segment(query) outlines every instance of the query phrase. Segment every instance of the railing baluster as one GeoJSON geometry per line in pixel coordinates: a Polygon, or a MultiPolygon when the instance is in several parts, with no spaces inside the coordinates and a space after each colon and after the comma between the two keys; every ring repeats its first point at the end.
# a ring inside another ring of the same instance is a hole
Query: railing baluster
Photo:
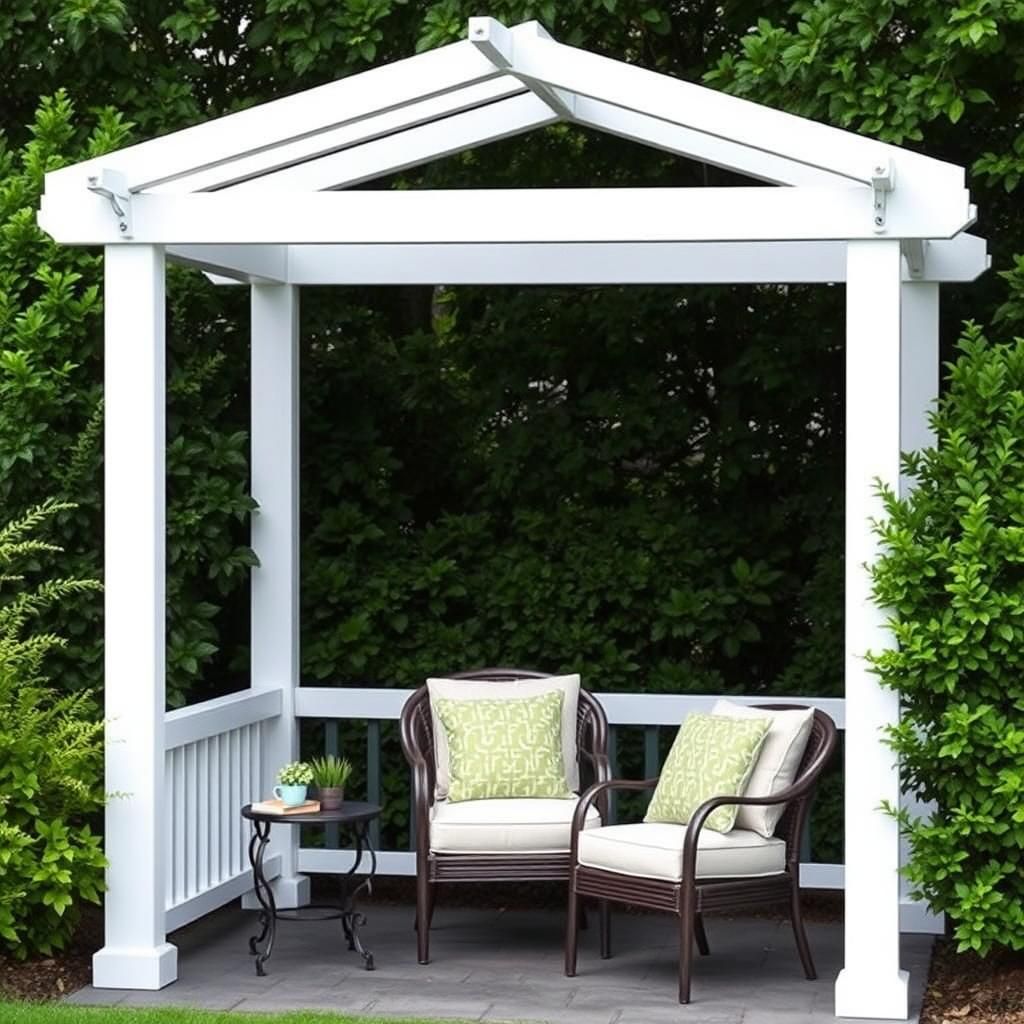
{"type": "MultiPolygon", "coordinates": [[[[367,722],[367,799],[370,803],[381,804],[380,724],[379,720],[373,719],[367,722]]],[[[370,825],[370,836],[375,848],[380,846],[380,825],[379,817],[373,820],[370,825]]]]}
{"type": "Polygon", "coordinates": [[[192,743],[184,748],[186,758],[185,771],[186,788],[184,804],[185,858],[183,870],[184,888],[186,899],[198,892],[198,836],[197,832],[198,818],[198,795],[200,787],[198,772],[198,744],[192,743]]]}
{"type": "Polygon", "coordinates": [[[220,757],[221,761],[221,775],[220,798],[224,827],[221,838],[221,880],[225,880],[232,875],[231,855],[232,845],[231,838],[234,826],[234,816],[235,810],[232,805],[231,792],[231,777],[230,732],[226,732],[221,737],[220,757]]]}
{"type": "Polygon", "coordinates": [[[185,794],[187,783],[185,773],[185,748],[178,748],[174,753],[174,797],[173,810],[174,832],[173,867],[174,879],[174,901],[179,902],[185,898],[185,832],[185,794]]]}
{"type": "Polygon", "coordinates": [[[646,726],[644,730],[644,778],[653,778],[658,774],[660,757],[659,752],[659,726],[646,726]]]}
{"type": "Polygon", "coordinates": [[[164,765],[164,774],[165,796],[167,806],[172,812],[169,816],[165,844],[167,859],[167,863],[165,871],[165,906],[172,906],[175,902],[173,885],[174,833],[174,818],[173,814],[174,800],[174,786],[173,769],[174,751],[169,750],[165,752],[164,765]]]}
{"type": "Polygon", "coordinates": [[[251,728],[247,726],[239,729],[239,789],[237,797],[237,806],[235,814],[239,816],[239,831],[237,839],[237,859],[238,870],[242,870],[244,864],[246,840],[245,829],[246,822],[240,818],[239,812],[242,805],[250,801],[251,781],[251,728]]]}
{"type": "MultiPolygon", "coordinates": [[[[660,766],[659,736],[660,730],[658,725],[644,727],[644,764],[643,775],[645,779],[654,777],[658,775],[660,766]]],[[[648,791],[643,795],[648,804],[653,791],[648,791]]]]}
{"type": "MultiPolygon", "coordinates": [[[[324,731],[324,749],[325,755],[337,756],[339,752],[339,730],[338,721],[333,719],[325,722],[324,731]]],[[[325,841],[327,849],[339,849],[339,826],[335,824],[330,824],[325,827],[325,841]]]]}
{"type": "Polygon", "coordinates": [[[205,739],[198,743],[197,767],[198,779],[196,863],[196,883],[198,891],[203,891],[210,886],[210,792],[211,788],[210,775],[209,740],[205,739]]]}

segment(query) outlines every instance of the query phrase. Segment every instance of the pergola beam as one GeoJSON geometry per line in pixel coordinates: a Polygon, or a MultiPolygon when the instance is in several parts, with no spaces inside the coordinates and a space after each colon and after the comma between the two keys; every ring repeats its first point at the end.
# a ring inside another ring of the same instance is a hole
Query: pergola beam
{"type": "MultiPolygon", "coordinates": [[[[218,118],[118,151],[117,162],[134,192],[219,164],[228,164],[254,152],[328,131],[499,76],[500,72],[466,40],[371,69],[300,93],[218,118]]],[[[76,191],[83,186],[85,177],[108,164],[102,157],[50,173],[47,184],[68,184],[76,191]]]]}
{"type": "MultiPolygon", "coordinates": [[[[348,284],[353,285],[426,284],[508,285],[747,284],[841,283],[846,280],[846,243],[824,242],[679,243],[610,243],[469,245],[295,245],[288,247],[289,282],[298,285],[348,284]]],[[[942,282],[976,280],[989,266],[985,239],[963,233],[954,239],[935,242],[928,246],[923,280],[942,282]]],[[[912,279],[909,270],[904,266],[904,280],[912,279]]]]}
{"type": "Polygon", "coordinates": [[[507,138],[555,122],[557,117],[543,101],[527,91],[499,101],[309,161],[235,185],[230,190],[233,195],[263,192],[313,192],[347,187],[451,155],[481,145],[507,138]]]}
{"type": "Polygon", "coordinates": [[[512,43],[506,51],[511,60],[508,70],[524,81],[533,82],[597,100],[604,100],[627,109],[790,161],[869,185],[874,167],[891,160],[897,163],[901,190],[906,182],[920,188],[926,185],[942,190],[962,188],[965,180],[963,168],[830,126],[554,41],[538,32],[534,22],[510,28],[512,43]]]}
{"type": "MultiPolygon", "coordinates": [[[[443,121],[461,113],[478,109],[493,110],[495,102],[524,93],[525,87],[515,79],[502,77],[455,89],[442,95],[404,105],[394,110],[258,151],[148,188],[147,192],[158,193],[167,192],[182,193],[212,190],[230,186],[240,182],[273,182],[275,187],[308,187],[304,185],[293,186],[286,175],[289,168],[310,166],[307,162],[342,151],[361,153],[365,150],[372,152],[374,140],[383,139],[411,142],[416,136],[412,130],[420,126],[443,121]]],[[[378,174],[388,173],[389,169],[385,163],[378,174]]],[[[334,187],[333,182],[313,188],[334,187]]]]}
{"type": "Polygon", "coordinates": [[[770,184],[819,187],[850,187],[851,181],[847,178],[742,145],[600,100],[579,96],[575,101],[573,119],[577,124],[627,139],[687,158],[730,170],[770,184]]]}
{"type": "Polygon", "coordinates": [[[232,279],[234,283],[261,283],[282,284],[288,281],[288,247],[284,245],[267,245],[261,246],[229,245],[184,245],[167,247],[166,253],[167,259],[173,262],[232,279]]]}
{"type": "MultiPolygon", "coordinates": [[[[138,195],[132,201],[132,242],[172,244],[383,243],[487,243],[850,240],[875,238],[871,191],[861,187],[838,189],[753,187],[686,189],[659,188],[490,190],[484,193],[461,191],[366,191],[291,195],[288,202],[260,204],[254,212],[254,196],[240,194],[138,195]]],[[[70,244],[106,244],[122,239],[108,200],[90,193],[43,195],[39,219],[44,229],[59,242],[70,244]]],[[[974,222],[975,212],[964,189],[954,196],[906,195],[889,201],[887,232],[893,238],[951,238],[974,222]]]]}

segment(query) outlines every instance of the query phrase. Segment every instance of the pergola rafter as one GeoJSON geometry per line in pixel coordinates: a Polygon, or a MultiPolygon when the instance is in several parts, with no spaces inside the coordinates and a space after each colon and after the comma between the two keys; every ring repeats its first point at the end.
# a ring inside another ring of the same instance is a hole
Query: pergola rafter
{"type": "MultiPolygon", "coordinates": [[[[158,988],[176,977],[175,949],[165,942],[168,919],[180,923],[243,891],[245,880],[238,872],[165,910],[166,790],[161,770],[165,739],[164,534],[164,262],[167,258],[252,288],[252,489],[260,510],[253,524],[252,686],[260,698],[259,754],[270,764],[292,759],[297,751],[298,621],[298,304],[301,285],[440,284],[845,283],[847,296],[846,607],[846,965],[836,984],[836,1010],[842,1016],[901,1017],[907,1012],[907,979],[899,964],[899,838],[897,824],[877,809],[900,798],[899,774],[879,736],[900,717],[898,697],[878,687],[862,656],[891,642],[864,567],[877,550],[869,519],[881,512],[875,481],[900,489],[900,451],[929,442],[928,411],[937,393],[939,282],[973,280],[988,267],[985,240],[963,233],[975,220],[963,168],[559,43],[534,22],[509,28],[486,18],[470,20],[467,40],[49,173],[38,221],[59,243],[106,246],[106,621],[107,787],[135,797],[109,804],[105,828],[111,887],[106,906],[106,945],[93,962],[96,985],[158,988]],[[768,183],[752,187],[669,189],[344,190],[414,166],[557,122],[576,123],[768,183]]],[[[298,906],[309,894],[292,835],[274,840],[279,906],[298,906]]],[[[236,723],[237,701],[212,710],[236,723]]]]}

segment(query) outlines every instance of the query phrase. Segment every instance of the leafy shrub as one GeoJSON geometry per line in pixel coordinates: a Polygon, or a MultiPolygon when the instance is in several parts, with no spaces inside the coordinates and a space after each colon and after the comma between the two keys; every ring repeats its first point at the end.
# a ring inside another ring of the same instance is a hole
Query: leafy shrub
{"type": "Polygon", "coordinates": [[[994,946],[1024,949],[1024,875],[1020,872],[1024,839],[1024,408],[1024,342],[991,345],[976,325],[968,325],[959,344],[959,359],[950,367],[947,391],[932,419],[937,436],[936,447],[905,457],[905,469],[918,484],[906,499],[884,492],[887,519],[876,528],[887,549],[873,568],[875,598],[895,613],[890,625],[897,647],[873,655],[872,662],[883,684],[900,691],[904,714],[890,741],[902,760],[905,785],[937,806],[929,819],[903,820],[913,851],[907,873],[915,889],[935,911],[949,914],[960,948],[987,952],[994,946]]]}
{"type": "Polygon", "coordinates": [[[48,654],[66,645],[64,640],[50,633],[26,634],[26,627],[41,610],[72,596],[99,588],[95,582],[73,579],[58,579],[29,586],[22,575],[10,571],[15,564],[33,565],[37,557],[59,553],[61,549],[31,536],[45,521],[72,510],[72,506],[47,501],[0,530],[0,589],[10,595],[0,606],[0,944],[21,958],[36,952],[49,953],[67,943],[78,917],[82,898],[98,902],[105,866],[100,837],[93,833],[88,822],[103,806],[103,723],[88,690],[65,696],[47,685],[43,665],[48,654]]]}
{"type": "MultiPolygon", "coordinates": [[[[53,522],[70,576],[98,577],[101,565],[102,303],[102,259],[90,250],[57,245],[35,225],[45,172],[128,144],[130,125],[110,108],[95,112],[90,130],[80,124],[68,95],[61,91],[40,101],[26,144],[14,148],[0,132],[0,519],[39,503],[48,494],[77,503],[53,522]]],[[[245,543],[245,524],[253,504],[247,492],[247,435],[234,408],[240,384],[225,368],[226,357],[219,344],[236,330],[225,318],[237,313],[242,295],[219,295],[200,275],[171,266],[168,273],[168,700],[173,706],[204,697],[203,674],[215,664],[222,688],[229,668],[226,655],[218,662],[225,621],[233,628],[231,595],[244,593],[253,557],[245,543]]],[[[101,603],[95,592],[77,593],[44,613],[46,627],[70,639],[66,653],[55,652],[56,679],[62,689],[101,685],[101,603]]],[[[234,634],[245,634],[246,622],[234,634]]]]}

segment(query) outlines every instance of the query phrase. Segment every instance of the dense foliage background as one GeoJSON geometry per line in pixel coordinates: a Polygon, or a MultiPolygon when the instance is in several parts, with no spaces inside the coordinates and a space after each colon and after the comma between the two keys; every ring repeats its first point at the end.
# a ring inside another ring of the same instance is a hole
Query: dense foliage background
{"type": "MultiPolygon", "coordinates": [[[[309,682],[409,685],[438,670],[496,661],[579,670],[594,689],[840,694],[843,321],[842,288],[307,289],[303,297],[303,675],[309,682]]],[[[55,494],[81,504],[60,523],[71,573],[100,573],[100,268],[96,254],[57,248],[35,229],[33,218],[43,170],[457,39],[480,4],[389,0],[13,0],[0,10],[0,95],[0,518],[55,494]]],[[[1024,232],[1017,210],[1024,136],[1019,120],[1024,69],[1024,4],[1007,0],[732,0],[495,2],[486,11],[509,23],[538,17],[559,39],[966,164],[999,271],[966,288],[944,288],[943,321],[947,353],[966,316],[1016,329],[1024,314],[1024,232]]],[[[244,686],[247,637],[247,308],[243,289],[215,289],[195,273],[173,272],[169,282],[169,699],[176,705],[244,686]]],[[[739,184],[725,172],[562,125],[405,173],[385,186],[739,184]]],[[[99,683],[99,600],[86,594],[52,612],[55,627],[73,639],[56,675],[69,688],[99,683]]]]}

